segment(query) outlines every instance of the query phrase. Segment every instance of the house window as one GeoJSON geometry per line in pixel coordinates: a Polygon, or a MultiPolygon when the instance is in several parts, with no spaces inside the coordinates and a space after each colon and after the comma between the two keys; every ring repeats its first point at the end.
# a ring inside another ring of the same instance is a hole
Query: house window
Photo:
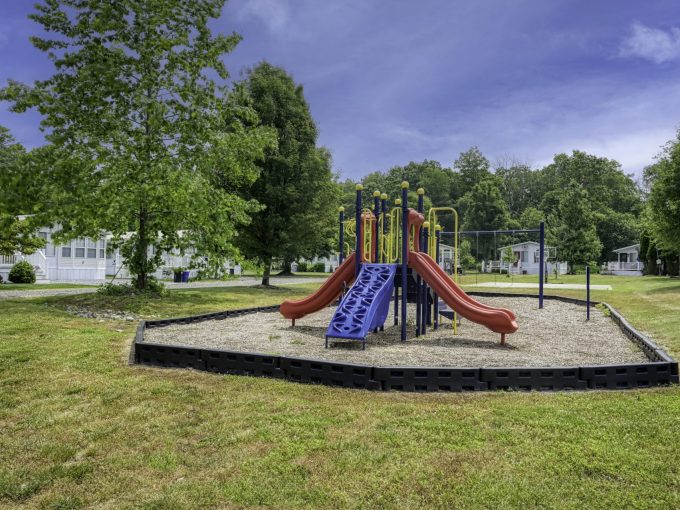
{"type": "Polygon", "coordinates": [[[65,246],[62,246],[61,251],[61,256],[64,258],[70,258],[71,256],[71,246],[69,245],[65,246]]]}
{"type": "Polygon", "coordinates": [[[528,262],[528,251],[521,251],[520,254],[520,258],[521,262],[528,262]]]}
{"type": "Polygon", "coordinates": [[[97,252],[96,243],[93,241],[89,239],[86,240],[87,248],[87,258],[96,258],[97,256],[97,252]]]}
{"type": "Polygon", "coordinates": [[[76,239],[74,243],[75,245],[75,257],[78,258],[85,258],[85,249],[86,243],[85,239],[76,239]]]}
{"type": "Polygon", "coordinates": [[[105,252],[105,242],[104,240],[100,240],[98,243],[99,247],[99,257],[100,259],[104,259],[106,255],[105,252]]]}

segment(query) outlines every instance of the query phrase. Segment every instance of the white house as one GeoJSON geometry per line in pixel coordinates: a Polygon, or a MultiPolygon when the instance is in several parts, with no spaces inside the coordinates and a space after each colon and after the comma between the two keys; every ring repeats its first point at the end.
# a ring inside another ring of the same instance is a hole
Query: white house
{"type": "MultiPolygon", "coordinates": [[[[173,277],[173,269],[178,268],[182,268],[190,272],[190,278],[197,277],[198,269],[189,269],[196,252],[194,248],[189,247],[181,254],[179,250],[175,249],[170,252],[164,252],[161,256],[162,260],[161,264],[153,274],[158,280],[165,279],[173,277]]],[[[106,276],[110,278],[115,277],[117,279],[129,279],[131,276],[127,268],[123,262],[123,258],[119,250],[118,249],[107,252],[106,269],[106,276]]],[[[241,275],[241,266],[231,261],[227,261],[224,267],[225,271],[232,274],[237,275],[241,275]]],[[[154,248],[150,247],[149,252],[150,256],[154,254],[154,248]]]]}
{"type": "MultiPolygon", "coordinates": [[[[37,282],[81,282],[104,283],[109,278],[115,275],[117,279],[128,279],[130,275],[123,263],[122,256],[118,250],[110,250],[107,244],[107,237],[97,240],[86,238],[73,240],[68,243],[60,244],[53,242],[52,237],[54,230],[48,227],[38,229],[37,235],[47,241],[45,247],[30,255],[18,253],[10,256],[0,256],[0,276],[7,282],[11,266],[22,260],[27,260],[35,269],[37,282]]],[[[190,247],[183,256],[176,250],[162,255],[163,263],[154,274],[158,279],[172,278],[172,268],[188,268],[195,252],[190,247]]],[[[241,273],[241,267],[231,262],[226,262],[225,269],[237,275],[241,273]]],[[[192,269],[189,276],[194,277],[198,271],[192,269]]],[[[149,254],[153,254],[152,247],[149,254]]]]}
{"type": "MultiPolygon", "coordinates": [[[[321,263],[324,265],[324,272],[328,273],[333,272],[337,269],[339,261],[339,253],[333,252],[331,255],[322,257],[315,256],[313,259],[302,259],[299,261],[303,261],[309,266],[321,263]]],[[[291,271],[295,273],[298,269],[298,263],[294,261],[291,265],[291,271]]]]}
{"type": "Polygon", "coordinates": [[[636,276],[642,276],[644,267],[644,263],[640,259],[640,244],[636,244],[613,250],[613,252],[617,254],[617,261],[611,261],[604,265],[602,269],[604,273],[615,275],[636,276]]]}
{"type": "Polygon", "coordinates": [[[26,255],[19,253],[9,256],[0,256],[0,274],[6,282],[11,268],[15,263],[25,259],[35,267],[36,281],[49,282],[60,281],[64,282],[73,281],[105,281],[106,257],[106,239],[96,240],[88,238],[76,239],[64,244],[57,244],[52,241],[53,230],[47,227],[38,229],[37,235],[47,241],[45,247],[30,255],[26,255]]]}
{"type": "MultiPolygon", "coordinates": [[[[441,268],[450,274],[453,274],[453,269],[455,249],[454,247],[440,242],[439,247],[439,258],[438,262],[441,268]]],[[[460,259],[458,263],[460,267],[460,259]]]]}
{"type": "MultiPolygon", "coordinates": [[[[533,241],[529,241],[498,248],[499,259],[492,261],[484,261],[482,270],[485,272],[491,272],[495,271],[504,272],[511,274],[539,274],[540,266],[540,243],[533,241]],[[508,259],[505,254],[508,248],[512,248],[513,255],[512,259],[508,259]]],[[[553,273],[556,269],[558,274],[566,274],[568,270],[567,263],[562,261],[557,261],[557,248],[545,245],[544,248],[544,253],[546,265],[545,269],[548,274],[553,273]]]]}

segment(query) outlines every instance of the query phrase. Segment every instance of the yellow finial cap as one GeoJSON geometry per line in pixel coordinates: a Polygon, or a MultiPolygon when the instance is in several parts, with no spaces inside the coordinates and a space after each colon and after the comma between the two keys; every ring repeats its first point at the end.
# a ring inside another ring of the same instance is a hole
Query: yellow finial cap
{"type": "Polygon", "coordinates": [[[420,187],[422,188],[418,188],[416,193],[419,195],[424,195],[425,191],[424,188],[420,187]]]}
{"type": "Polygon", "coordinates": [[[377,190],[373,192],[373,197],[377,197],[376,198],[381,196],[381,192],[377,190]]]}
{"type": "Polygon", "coordinates": [[[388,195],[386,193],[382,193],[381,198],[382,200],[386,200],[388,199],[388,195]]]}
{"type": "Polygon", "coordinates": [[[430,225],[429,221],[425,221],[423,224],[423,228],[429,229],[430,225]]]}
{"type": "Polygon", "coordinates": [[[401,199],[396,199],[395,201],[395,205],[399,206],[400,204],[401,206],[401,199]]]}
{"type": "Polygon", "coordinates": [[[408,181],[403,181],[401,184],[401,188],[406,189],[410,188],[409,187],[409,185],[408,181]]]}
{"type": "Polygon", "coordinates": [[[340,206],[338,209],[339,212],[344,212],[344,210],[345,210],[343,206],[340,206]]]}
{"type": "Polygon", "coordinates": [[[357,190],[355,191],[362,191],[363,189],[363,185],[361,184],[357,184],[355,189],[357,190]]]}
{"type": "Polygon", "coordinates": [[[442,226],[438,224],[435,226],[435,230],[441,231],[442,230],[442,226]]]}

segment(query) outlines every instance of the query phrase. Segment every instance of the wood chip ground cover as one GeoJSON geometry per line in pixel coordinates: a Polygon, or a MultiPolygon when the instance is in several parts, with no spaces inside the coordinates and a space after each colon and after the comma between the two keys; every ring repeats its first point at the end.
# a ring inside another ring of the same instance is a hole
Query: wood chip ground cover
{"type": "Polygon", "coordinates": [[[508,337],[508,346],[499,346],[499,336],[478,324],[463,320],[457,335],[453,334],[451,322],[444,318],[437,332],[429,328],[425,336],[415,337],[415,306],[409,306],[409,342],[400,343],[400,327],[392,326],[392,314],[388,318],[384,332],[369,335],[366,350],[362,351],[358,342],[337,342],[329,349],[324,349],[324,335],[335,308],[331,307],[296,321],[295,327],[278,313],[259,313],[221,320],[208,321],[186,325],[175,325],[145,330],[145,341],[152,343],[190,345],[206,348],[341,361],[379,366],[402,366],[537,367],[643,363],[649,361],[641,350],[624,335],[613,321],[596,308],[591,309],[591,321],[586,321],[585,307],[546,299],[544,310],[538,310],[536,298],[480,297],[481,302],[514,310],[520,329],[508,337]]]}

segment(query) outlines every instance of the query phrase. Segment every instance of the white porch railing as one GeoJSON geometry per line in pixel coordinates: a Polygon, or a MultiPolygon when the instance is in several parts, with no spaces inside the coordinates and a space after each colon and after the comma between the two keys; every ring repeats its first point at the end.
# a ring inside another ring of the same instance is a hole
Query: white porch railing
{"type": "Polygon", "coordinates": [[[18,260],[16,253],[15,255],[10,255],[8,256],[4,255],[0,255],[0,265],[6,266],[4,265],[10,266],[14,265],[18,260]]]}
{"type": "Polygon", "coordinates": [[[30,255],[26,255],[21,253],[16,253],[13,255],[8,256],[0,255],[0,266],[12,266],[18,262],[24,260],[29,262],[36,270],[36,272],[47,275],[47,259],[43,250],[37,250],[36,252],[30,255]]]}
{"type": "Polygon", "coordinates": [[[505,261],[491,260],[487,261],[484,270],[486,272],[493,272],[497,271],[502,272],[508,272],[511,274],[520,274],[522,269],[521,264],[514,266],[505,261]]]}
{"type": "Polygon", "coordinates": [[[633,271],[643,271],[643,262],[624,262],[612,261],[607,263],[607,269],[611,271],[622,271],[626,270],[633,271]]]}

